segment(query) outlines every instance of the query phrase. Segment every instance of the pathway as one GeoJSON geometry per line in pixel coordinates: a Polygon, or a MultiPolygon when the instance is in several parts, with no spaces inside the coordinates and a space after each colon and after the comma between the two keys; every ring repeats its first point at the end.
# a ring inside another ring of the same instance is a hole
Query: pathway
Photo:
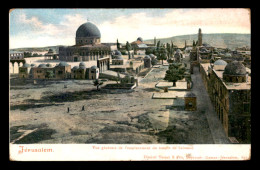
{"type": "Polygon", "coordinates": [[[192,74],[192,78],[193,84],[192,92],[197,95],[197,107],[199,111],[205,111],[205,112],[209,126],[211,133],[213,139],[215,144],[226,144],[230,143],[224,131],[224,129],[219,119],[218,118],[210,99],[207,92],[202,80],[200,72],[198,67],[194,67],[194,74],[192,74]]]}

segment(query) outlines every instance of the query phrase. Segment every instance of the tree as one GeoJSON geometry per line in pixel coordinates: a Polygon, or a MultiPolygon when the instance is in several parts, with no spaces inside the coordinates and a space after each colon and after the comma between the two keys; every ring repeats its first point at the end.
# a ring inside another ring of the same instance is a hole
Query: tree
{"type": "Polygon", "coordinates": [[[118,38],[117,40],[117,50],[120,50],[120,45],[118,41],[118,38]]]}
{"type": "Polygon", "coordinates": [[[158,41],[157,44],[157,50],[159,50],[160,46],[160,41],[158,41]]]}
{"type": "Polygon", "coordinates": [[[127,52],[128,51],[129,60],[131,57],[129,50],[130,51],[131,50],[131,46],[127,40],[126,47],[127,52]]]}
{"type": "Polygon", "coordinates": [[[167,58],[167,52],[165,48],[161,47],[159,49],[158,48],[156,52],[157,56],[156,54],[158,60],[161,60],[162,62],[162,66],[163,64],[163,60],[166,60],[167,58]]]}
{"type": "Polygon", "coordinates": [[[49,70],[47,70],[46,73],[45,77],[49,79],[54,77],[54,75],[53,71],[49,70]]]}
{"type": "Polygon", "coordinates": [[[97,90],[99,90],[99,86],[103,84],[103,82],[98,79],[95,79],[93,82],[95,87],[96,86],[97,86],[97,90]]]}
{"type": "Polygon", "coordinates": [[[193,42],[193,47],[197,46],[196,45],[194,39],[193,42]]]}
{"type": "Polygon", "coordinates": [[[148,48],[145,50],[145,53],[146,55],[153,54],[154,51],[152,50],[154,49],[148,48]]]}
{"type": "Polygon", "coordinates": [[[164,80],[169,80],[167,81],[173,82],[173,86],[176,86],[176,82],[179,80],[183,79],[185,76],[185,68],[180,66],[182,66],[182,64],[176,63],[173,64],[169,65],[169,69],[166,72],[166,74],[164,80]]]}

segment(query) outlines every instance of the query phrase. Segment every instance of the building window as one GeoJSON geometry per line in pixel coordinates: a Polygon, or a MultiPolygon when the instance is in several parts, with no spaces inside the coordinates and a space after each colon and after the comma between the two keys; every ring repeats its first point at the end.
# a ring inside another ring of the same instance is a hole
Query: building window
{"type": "Polygon", "coordinates": [[[244,113],[250,113],[250,103],[249,102],[245,102],[244,104],[243,102],[243,107],[244,113]]]}
{"type": "Polygon", "coordinates": [[[58,74],[63,74],[63,71],[58,71],[58,74]]]}

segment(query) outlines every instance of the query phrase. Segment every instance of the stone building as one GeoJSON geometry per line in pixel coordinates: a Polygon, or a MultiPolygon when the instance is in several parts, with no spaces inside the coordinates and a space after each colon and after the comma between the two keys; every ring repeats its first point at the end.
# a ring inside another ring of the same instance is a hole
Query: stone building
{"type": "Polygon", "coordinates": [[[61,62],[56,66],[54,68],[55,79],[67,79],[71,77],[71,66],[65,62],[61,62]]]}
{"type": "Polygon", "coordinates": [[[136,41],[132,42],[131,45],[134,50],[134,54],[141,55],[145,55],[146,49],[149,47],[142,41],[144,40],[140,37],[138,37],[136,41]]]}
{"type": "Polygon", "coordinates": [[[124,60],[120,51],[116,50],[112,56],[112,65],[124,65],[124,60]]]}
{"type": "Polygon", "coordinates": [[[96,61],[96,64],[100,71],[101,72],[102,72],[109,69],[110,59],[110,54],[111,50],[110,46],[106,44],[106,45],[101,43],[101,34],[97,26],[90,22],[86,22],[79,27],[76,32],[76,36],[75,40],[77,45],[65,47],[60,47],[59,50],[59,58],[61,61],[80,62],[84,61],[85,62],[96,61]]]}
{"type": "Polygon", "coordinates": [[[216,61],[215,63],[224,67],[217,66],[217,67],[212,64],[208,63],[200,63],[200,70],[203,81],[212,102],[215,108],[218,117],[221,122],[228,137],[234,137],[241,143],[251,143],[251,108],[251,77],[247,74],[245,66],[241,62],[235,61],[228,63],[221,61],[216,61]]]}
{"type": "Polygon", "coordinates": [[[78,65],[80,66],[74,66],[71,70],[71,78],[74,79],[86,79],[87,77],[87,69],[85,63],[82,62],[78,65]]]}
{"type": "Polygon", "coordinates": [[[148,55],[146,55],[143,60],[144,60],[144,68],[151,68],[152,64],[151,63],[151,57],[148,55]]]}
{"type": "Polygon", "coordinates": [[[31,65],[27,63],[24,63],[22,67],[19,67],[19,78],[30,78],[31,76],[31,65]]]}
{"type": "Polygon", "coordinates": [[[47,71],[54,72],[53,68],[50,68],[45,65],[47,64],[40,64],[39,66],[32,69],[33,75],[33,79],[46,79],[48,78],[47,73],[47,71]]]}
{"type": "Polygon", "coordinates": [[[92,66],[92,67],[88,69],[88,77],[86,78],[90,79],[94,79],[92,80],[97,79],[99,78],[99,70],[96,66],[92,66]]]}
{"type": "Polygon", "coordinates": [[[189,111],[193,111],[197,110],[196,97],[196,95],[194,93],[190,92],[189,92],[185,94],[184,97],[185,110],[189,111]]]}
{"type": "Polygon", "coordinates": [[[32,78],[35,79],[67,79],[71,77],[71,66],[69,65],[65,62],[61,62],[56,66],[54,67],[50,64],[41,64],[37,67],[32,68],[32,78]]]}
{"type": "Polygon", "coordinates": [[[44,55],[45,57],[45,59],[51,59],[55,60],[58,59],[59,54],[57,53],[53,53],[55,52],[51,49],[49,49],[49,51],[44,55]]]}

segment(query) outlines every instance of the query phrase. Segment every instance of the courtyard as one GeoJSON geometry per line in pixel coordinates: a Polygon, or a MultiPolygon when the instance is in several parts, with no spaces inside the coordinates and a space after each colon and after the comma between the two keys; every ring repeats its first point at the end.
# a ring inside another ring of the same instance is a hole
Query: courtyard
{"type": "MultiPolygon", "coordinates": [[[[209,127],[207,110],[205,104],[211,101],[204,101],[196,90],[201,89],[196,87],[193,89],[198,96],[198,111],[180,111],[169,108],[173,103],[173,99],[152,99],[153,92],[154,93],[163,91],[154,86],[164,78],[168,66],[162,66],[161,64],[159,68],[154,68],[144,77],[139,77],[139,85],[134,89],[129,90],[117,89],[102,89],[102,87],[111,82],[107,81],[101,86],[101,90],[97,91],[91,80],[40,81],[35,84],[31,81],[21,80],[15,75],[10,76],[10,143],[24,143],[74,144],[84,143],[109,144],[210,144],[219,143],[218,137],[214,136],[221,136],[221,143],[224,143],[222,131],[216,134],[212,135],[214,128],[209,127]]],[[[200,74],[197,71],[193,74],[200,74]]]]}

